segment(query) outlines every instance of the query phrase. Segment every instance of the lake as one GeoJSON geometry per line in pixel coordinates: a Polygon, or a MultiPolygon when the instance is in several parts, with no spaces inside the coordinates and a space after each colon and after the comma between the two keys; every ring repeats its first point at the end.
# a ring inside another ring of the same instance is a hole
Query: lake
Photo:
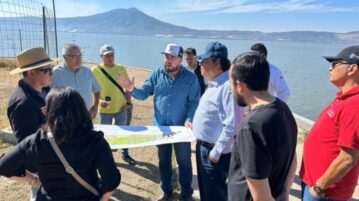
{"type": "MultiPolygon", "coordinates": [[[[315,120],[319,113],[335,96],[336,88],[328,80],[328,72],[329,64],[322,56],[336,55],[340,50],[349,45],[345,44],[311,43],[280,41],[260,41],[264,43],[268,50],[268,60],[272,63],[280,68],[290,88],[291,95],[288,103],[292,111],[311,120],[315,120]]],[[[168,43],[179,43],[183,48],[192,47],[197,48],[197,54],[202,53],[207,43],[214,40],[210,39],[176,38],[109,35],[77,33],[66,33],[60,32],[58,36],[60,54],[64,44],[68,42],[74,42],[80,45],[82,48],[84,59],[96,62],[100,62],[99,51],[100,47],[104,44],[108,44],[113,45],[116,51],[116,62],[129,66],[150,68],[152,69],[162,66],[163,55],[161,53],[165,48],[168,43]]],[[[249,50],[252,44],[259,41],[238,40],[228,40],[218,39],[222,43],[228,47],[230,61],[240,54],[249,50]]],[[[187,65],[184,60],[183,65],[187,65]]]]}

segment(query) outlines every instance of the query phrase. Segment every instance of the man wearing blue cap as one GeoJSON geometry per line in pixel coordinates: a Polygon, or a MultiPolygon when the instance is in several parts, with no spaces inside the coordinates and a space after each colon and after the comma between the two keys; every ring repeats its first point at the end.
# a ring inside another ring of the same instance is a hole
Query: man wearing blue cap
{"type": "Polygon", "coordinates": [[[243,114],[243,109],[235,104],[229,82],[229,76],[228,71],[231,65],[228,59],[227,47],[216,41],[208,44],[203,54],[197,57],[200,62],[201,72],[204,77],[208,80],[208,88],[202,96],[194,117],[193,124],[193,132],[197,139],[196,150],[196,155],[198,179],[201,201],[227,201],[227,181],[232,148],[235,134],[243,114]]]}
{"type": "MultiPolygon", "coordinates": [[[[191,72],[182,66],[183,48],[177,44],[172,43],[167,45],[166,50],[161,54],[164,54],[163,66],[153,71],[149,77],[145,81],[142,87],[138,88],[134,88],[134,80],[124,83],[125,88],[130,91],[133,97],[140,100],[144,100],[153,94],[154,110],[153,125],[160,126],[181,126],[192,127],[192,120],[200,98],[200,87],[196,75],[191,72]]],[[[191,186],[192,180],[191,147],[190,142],[158,145],[159,166],[161,183],[161,187],[164,193],[158,201],[172,200],[173,187],[172,180],[172,169],[171,165],[172,151],[172,147],[174,147],[176,158],[179,168],[179,180],[181,187],[181,201],[188,201],[193,200],[192,196],[193,190],[191,186]]]]}

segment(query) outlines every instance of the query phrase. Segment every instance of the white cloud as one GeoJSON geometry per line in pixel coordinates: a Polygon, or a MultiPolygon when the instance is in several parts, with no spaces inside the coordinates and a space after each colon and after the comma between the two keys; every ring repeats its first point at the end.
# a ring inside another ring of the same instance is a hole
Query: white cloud
{"type": "Polygon", "coordinates": [[[242,13],[265,12],[291,12],[295,11],[300,12],[359,12],[359,7],[337,7],[329,2],[325,2],[316,0],[291,0],[281,1],[261,2],[255,3],[255,1],[243,0],[218,0],[220,1],[212,0],[182,0],[175,8],[174,12],[190,12],[205,11],[217,13],[242,13]]]}
{"type": "MultiPolygon", "coordinates": [[[[57,0],[55,1],[56,11],[56,16],[59,17],[67,17],[84,16],[93,15],[94,13],[98,13],[102,12],[101,7],[96,3],[88,1],[86,2],[82,2],[70,0],[57,0]]],[[[52,2],[51,0],[49,4],[47,5],[51,5],[51,10],[52,8],[52,2]]]]}
{"type": "Polygon", "coordinates": [[[239,0],[241,1],[235,0],[180,0],[177,6],[174,6],[174,12],[183,12],[208,11],[212,11],[224,9],[234,6],[239,3],[244,3],[248,1],[246,0],[239,0]]]}

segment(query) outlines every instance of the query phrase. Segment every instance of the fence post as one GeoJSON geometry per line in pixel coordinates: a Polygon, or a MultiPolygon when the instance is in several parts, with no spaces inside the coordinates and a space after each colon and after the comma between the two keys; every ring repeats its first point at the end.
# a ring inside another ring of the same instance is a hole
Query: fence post
{"type": "Polygon", "coordinates": [[[44,48],[46,52],[48,52],[47,49],[48,51],[47,44],[47,37],[46,22],[45,7],[44,5],[42,8],[43,14],[42,12],[43,16],[43,32],[44,48]]]}
{"type": "Polygon", "coordinates": [[[59,57],[58,54],[58,48],[57,33],[57,25],[56,20],[57,22],[56,17],[55,4],[55,0],[51,1],[53,2],[53,8],[54,18],[54,22],[55,38],[55,43],[56,51],[56,55],[57,59],[59,57]]]}
{"type": "Polygon", "coordinates": [[[23,50],[22,39],[21,29],[19,29],[19,37],[20,47],[20,51],[22,51],[23,50]]]}

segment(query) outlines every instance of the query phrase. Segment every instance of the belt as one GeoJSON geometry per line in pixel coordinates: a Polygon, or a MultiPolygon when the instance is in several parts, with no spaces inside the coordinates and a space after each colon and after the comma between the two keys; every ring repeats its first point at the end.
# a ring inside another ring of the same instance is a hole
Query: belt
{"type": "Polygon", "coordinates": [[[212,144],[201,140],[197,139],[197,144],[198,144],[202,145],[206,147],[212,148],[216,145],[214,144],[212,144]]]}

